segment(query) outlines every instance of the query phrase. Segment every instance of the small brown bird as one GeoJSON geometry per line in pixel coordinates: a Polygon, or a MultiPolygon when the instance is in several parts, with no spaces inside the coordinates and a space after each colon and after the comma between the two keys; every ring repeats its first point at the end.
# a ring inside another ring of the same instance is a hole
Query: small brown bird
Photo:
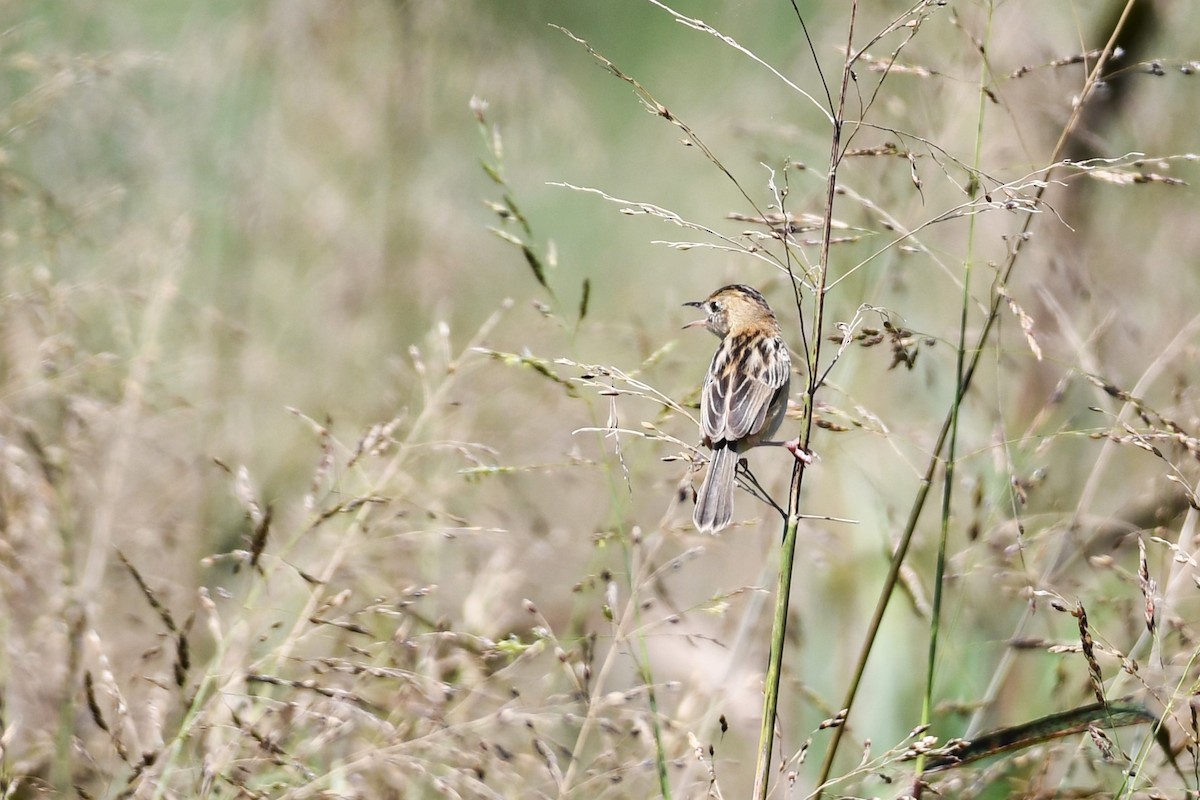
{"type": "Polygon", "coordinates": [[[707,312],[707,318],[691,323],[684,328],[703,326],[722,339],[706,376],[701,398],[701,425],[706,444],[713,449],[710,467],[698,495],[693,517],[697,530],[714,532],[726,527],[732,519],[736,471],[740,453],[769,441],[782,423],[787,407],[791,373],[791,359],[778,322],[763,295],[748,285],[729,285],[716,291],[705,300],[684,303],[707,312]]]}

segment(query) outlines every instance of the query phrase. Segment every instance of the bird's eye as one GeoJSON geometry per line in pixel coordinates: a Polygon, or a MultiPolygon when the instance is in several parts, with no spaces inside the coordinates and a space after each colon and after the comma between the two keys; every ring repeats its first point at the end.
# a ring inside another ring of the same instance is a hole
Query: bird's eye
{"type": "Polygon", "coordinates": [[[714,300],[709,303],[709,312],[714,314],[720,312],[722,307],[720,303],[714,300]]]}

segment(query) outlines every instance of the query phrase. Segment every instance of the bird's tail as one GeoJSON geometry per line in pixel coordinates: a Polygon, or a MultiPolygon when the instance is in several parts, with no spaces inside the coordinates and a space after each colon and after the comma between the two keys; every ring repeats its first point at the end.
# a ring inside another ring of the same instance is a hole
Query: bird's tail
{"type": "Polygon", "coordinates": [[[722,443],[715,448],[710,461],[709,470],[699,492],[694,510],[693,519],[696,528],[703,532],[716,532],[727,526],[732,520],[736,470],[739,459],[738,451],[726,443],[722,443]]]}

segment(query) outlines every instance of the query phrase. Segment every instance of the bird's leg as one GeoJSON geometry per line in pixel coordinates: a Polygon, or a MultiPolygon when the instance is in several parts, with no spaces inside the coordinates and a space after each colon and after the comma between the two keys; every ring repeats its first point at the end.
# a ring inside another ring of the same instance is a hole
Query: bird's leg
{"type": "Polygon", "coordinates": [[[788,450],[797,460],[801,461],[810,467],[817,458],[816,454],[810,450],[801,447],[800,440],[798,437],[787,441],[768,441],[760,442],[758,446],[781,446],[788,450]]]}

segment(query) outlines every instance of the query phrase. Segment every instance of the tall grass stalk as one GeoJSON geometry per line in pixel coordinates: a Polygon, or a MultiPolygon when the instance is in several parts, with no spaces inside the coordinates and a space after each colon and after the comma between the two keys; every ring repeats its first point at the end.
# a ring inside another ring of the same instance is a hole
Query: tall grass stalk
{"type": "MultiPolygon", "coordinates": [[[[998,290],[1008,284],[1018,263],[1034,219],[1034,215],[1027,215],[1018,235],[1014,237],[1012,250],[993,287],[990,305],[953,402],[944,419],[913,501],[906,524],[894,553],[873,614],[867,628],[842,706],[848,716],[854,704],[863,675],[892,595],[896,587],[901,567],[907,554],[957,412],[957,398],[964,396],[969,389],[998,319],[1003,297],[998,290]]],[[[1134,0],[1128,1],[1104,48],[1085,81],[1080,97],[1059,136],[1034,197],[1035,204],[1040,204],[1065,148],[1079,121],[1083,110],[1112,54],[1117,40],[1133,8],[1134,0]]],[[[817,781],[819,787],[823,787],[829,779],[845,728],[843,724],[834,729],[817,781]]],[[[985,704],[996,694],[1012,657],[1011,648],[1005,654],[985,698],[985,704]]],[[[1018,631],[1023,628],[1023,622],[1018,625],[1018,631]]],[[[1028,610],[1022,620],[1028,619],[1028,610]]]]}
{"type": "MultiPolygon", "coordinates": [[[[954,396],[950,411],[950,432],[943,481],[940,528],[938,541],[925,687],[922,704],[921,727],[932,724],[934,686],[937,667],[938,642],[942,619],[947,544],[949,538],[951,514],[958,450],[959,415],[963,398],[964,365],[967,343],[967,326],[971,300],[970,288],[974,262],[974,251],[977,217],[973,215],[968,222],[959,326],[955,358],[954,396]]],[[[980,174],[986,112],[986,93],[981,89],[988,84],[989,66],[986,59],[981,58],[974,155],[972,165],[973,174],[980,174]]],[[[925,762],[924,755],[917,758],[912,792],[916,797],[920,792],[919,783],[925,762]]],[[[991,39],[991,29],[994,16],[994,5],[989,2],[984,38],[984,52],[991,39]]],[[[971,200],[975,199],[980,189],[979,184],[974,182],[971,200]]]]}
{"type": "MultiPolygon", "coordinates": [[[[798,458],[792,470],[780,557],[780,569],[772,627],[769,661],[765,679],[763,708],[756,759],[753,798],[765,800],[769,790],[770,769],[786,635],[788,611],[793,580],[801,495],[806,463],[798,458]]],[[[845,56],[842,67],[836,108],[832,115],[832,126],[817,286],[814,291],[815,312],[809,337],[807,402],[800,447],[808,452],[812,436],[816,395],[823,379],[821,356],[833,214],[838,172],[842,157],[842,134],[847,93],[855,58],[854,37],[859,2],[854,0],[850,7],[845,56]]],[[[804,318],[798,301],[798,313],[804,318]]]]}

